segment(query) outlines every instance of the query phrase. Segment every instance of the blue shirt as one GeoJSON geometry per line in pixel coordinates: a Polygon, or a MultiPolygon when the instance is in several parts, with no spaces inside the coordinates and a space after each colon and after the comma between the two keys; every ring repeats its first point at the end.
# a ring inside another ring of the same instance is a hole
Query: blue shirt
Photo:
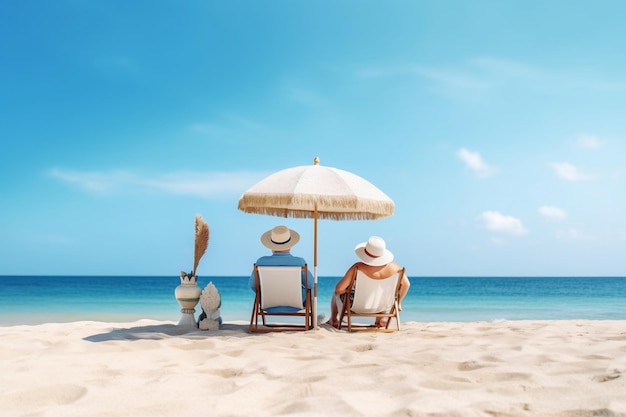
{"type": "MultiPolygon", "coordinates": [[[[304,258],[294,256],[289,253],[276,252],[269,256],[262,256],[255,262],[259,266],[303,266],[307,264],[304,258]]],[[[314,280],[313,275],[309,269],[308,272],[308,288],[313,290],[314,284],[314,280]]],[[[255,279],[253,270],[249,282],[250,288],[254,291],[256,291],[255,279]]],[[[304,287],[305,279],[303,275],[302,280],[302,284],[304,287]]]]}

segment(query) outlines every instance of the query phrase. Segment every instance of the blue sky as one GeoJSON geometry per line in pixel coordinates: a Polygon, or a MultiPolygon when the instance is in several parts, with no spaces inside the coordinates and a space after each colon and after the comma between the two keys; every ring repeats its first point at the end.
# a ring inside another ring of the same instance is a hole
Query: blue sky
{"type": "Polygon", "coordinates": [[[349,171],[368,179],[396,202],[395,215],[378,221],[319,221],[319,275],[339,275],[355,261],[353,246],[373,235],[381,235],[411,276],[480,275],[626,275],[626,116],[626,3],[619,1],[272,1],[0,1],[0,274],[173,275],[192,268],[194,217],[201,213],[211,228],[210,246],[198,269],[199,276],[248,274],[255,259],[267,252],[258,240],[261,233],[280,223],[299,230],[303,238],[293,252],[313,261],[313,222],[305,219],[284,219],[238,212],[237,201],[245,190],[272,172],[321,159],[321,164],[349,171]]]}

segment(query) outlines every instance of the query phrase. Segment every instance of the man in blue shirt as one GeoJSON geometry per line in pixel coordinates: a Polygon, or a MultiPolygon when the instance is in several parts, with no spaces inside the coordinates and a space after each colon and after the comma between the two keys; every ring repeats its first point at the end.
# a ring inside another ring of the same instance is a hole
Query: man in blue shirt
{"type": "MultiPolygon", "coordinates": [[[[294,256],[290,253],[290,249],[297,244],[300,238],[299,234],[295,231],[290,229],[285,226],[279,225],[268,231],[263,234],[260,239],[263,245],[272,251],[272,255],[260,257],[255,263],[259,266],[303,266],[307,263],[304,258],[294,256]]],[[[249,285],[252,290],[256,292],[256,284],[253,270],[249,281],[249,285]]],[[[313,274],[308,270],[308,288],[313,290],[314,284],[313,274]]],[[[303,288],[305,283],[305,278],[303,275],[302,280],[303,288]]]]}

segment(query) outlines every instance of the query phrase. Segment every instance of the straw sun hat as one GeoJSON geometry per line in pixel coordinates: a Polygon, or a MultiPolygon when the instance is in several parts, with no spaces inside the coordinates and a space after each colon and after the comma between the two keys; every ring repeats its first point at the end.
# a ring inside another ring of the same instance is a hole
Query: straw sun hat
{"type": "Polygon", "coordinates": [[[295,231],[290,229],[285,226],[280,225],[262,234],[260,240],[264,246],[272,250],[286,250],[296,245],[300,239],[300,235],[295,231]]]}
{"type": "Polygon", "coordinates": [[[371,266],[379,266],[386,265],[394,259],[393,253],[386,249],[386,243],[382,238],[375,236],[371,236],[367,242],[363,242],[356,246],[355,251],[358,258],[364,263],[371,266]]]}

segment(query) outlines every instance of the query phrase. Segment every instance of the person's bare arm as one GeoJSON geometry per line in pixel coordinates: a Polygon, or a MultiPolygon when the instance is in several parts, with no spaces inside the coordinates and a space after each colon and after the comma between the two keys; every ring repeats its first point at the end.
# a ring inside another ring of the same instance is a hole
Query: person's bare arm
{"type": "Polygon", "coordinates": [[[402,301],[405,297],[407,294],[410,287],[410,282],[406,274],[406,272],[401,279],[401,283],[400,287],[398,305],[399,310],[403,310],[401,305],[402,301]]]}
{"type": "Polygon", "coordinates": [[[346,292],[354,275],[356,267],[356,263],[347,270],[344,276],[336,285],[335,290],[335,294],[342,294],[346,292]]]}

